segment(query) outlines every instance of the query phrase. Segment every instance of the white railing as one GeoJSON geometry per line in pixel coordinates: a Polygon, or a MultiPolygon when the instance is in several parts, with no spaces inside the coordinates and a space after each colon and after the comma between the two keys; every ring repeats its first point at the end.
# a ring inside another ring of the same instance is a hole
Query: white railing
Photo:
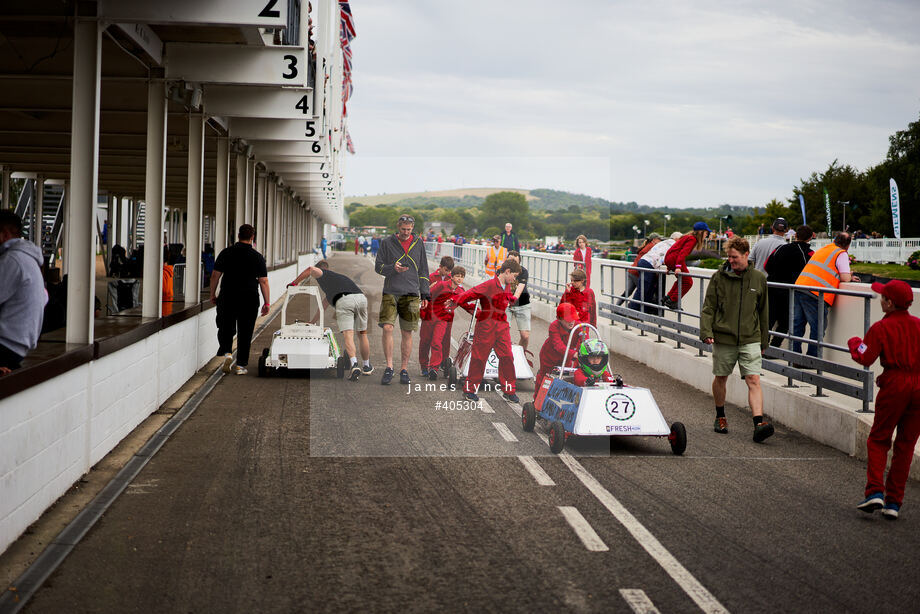
{"type": "MultiPolygon", "coordinates": [[[[885,238],[881,239],[854,239],[848,251],[857,261],[872,263],[890,263],[905,264],[912,253],[920,249],[920,238],[885,238]]],[[[810,243],[815,250],[830,243],[832,239],[814,239],[810,243]]],[[[745,237],[752,246],[759,240],[769,235],[750,235],[745,237]]]]}

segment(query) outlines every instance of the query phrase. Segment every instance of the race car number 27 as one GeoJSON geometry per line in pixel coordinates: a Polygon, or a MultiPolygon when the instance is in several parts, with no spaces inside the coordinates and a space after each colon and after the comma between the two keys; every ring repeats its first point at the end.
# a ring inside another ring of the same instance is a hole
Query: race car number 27
{"type": "Polygon", "coordinates": [[[613,419],[623,421],[630,419],[635,415],[636,406],[634,401],[627,395],[620,393],[614,393],[607,398],[606,403],[606,409],[608,413],[613,419]]]}

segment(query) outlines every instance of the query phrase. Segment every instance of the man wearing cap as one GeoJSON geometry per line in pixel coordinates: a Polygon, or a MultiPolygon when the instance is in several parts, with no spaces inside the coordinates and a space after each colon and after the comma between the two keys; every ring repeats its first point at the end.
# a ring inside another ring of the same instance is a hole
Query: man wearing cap
{"type": "Polygon", "coordinates": [[[388,385],[393,377],[393,330],[398,317],[401,333],[401,362],[400,383],[406,385],[410,383],[408,365],[412,349],[412,332],[419,328],[419,310],[425,308],[430,297],[429,273],[425,249],[420,237],[413,234],[414,218],[409,215],[403,215],[397,219],[397,233],[382,239],[375,263],[375,271],[385,277],[382,297],[378,319],[382,332],[384,354],[387,363],[381,381],[381,385],[388,385]]]}
{"type": "MultiPolygon", "coordinates": [[[[664,263],[669,273],[675,273],[678,269],[684,273],[690,273],[685,261],[691,252],[702,247],[710,231],[708,226],[704,221],[699,221],[694,224],[692,232],[684,235],[673,244],[665,256],[664,263]]],[[[687,295],[693,284],[691,276],[680,277],[672,286],[664,300],[664,304],[670,309],[676,309],[678,302],[678,285],[680,285],[680,297],[687,295]]]]}
{"type": "MultiPolygon", "coordinates": [[[[818,326],[819,314],[819,298],[818,289],[837,289],[841,282],[859,282],[859,277],[851,273],[847,251],[851,242],[851,236],[843,231],[835,237],[832,243],[816,250],[796,280],[794,284],[812,287],[816,289],[808,292],[795,292],[793,331],[794,337],[803,337],[806,322],[810,330],[809,337],[817,343],[810,344],[807,352],[809,356],[817,357],[818,343],[822,339],[828,323],[828,309],[835,301],[836,295],[832,293],[824,293],[821,303],[823,307],[823,328],[818,326]]],[[[792,341],[792,351],[801,353],[801,341],[792,341]]]]}
{"type": "Polygon", "coordinates": [[[786,244],[784,236],[789,227],[788,223],[784,218],[780,217],[774,221],[772,227],[773,233],[757,241],[751,249],[750,255],[750,259],[755,269],[766,274],[765,266],[770,256],[780,247],[786,244]]]}
{"type": "Polygon", "coordinates": [[[492,278],[496,276],[499,265],[505,261],[507,257],[508,250],[500,244],[500,236],[495,234],[492,238],[492,245],[487,249],[487,253],[485,261],[486,278],[492,278]]]}
{"type": "Polygon", "coordinates": [[[909,314],[907,310],[913,301],[913,290],[905,281],[893,280],[885,284],[874,282],[871,289],[880,294],[880,302],[884,317],[869,328],[864,339],[853,337],[847,341],[852,358],[861,365],[869,366],[879,357],[885,371],[875,380],[880,389],[876,399],[874,420],[867,440],[867,478],[864,501],[857,506],[861,511],[870,513],[880,509],[887,519],[894,520],[898,517],[915,447],[920,436],[920,319],[909,314]],[[888,477],[883,480],[892,434],[897,429],[888,477]]]}
{"type": "MultiPolygon", "coordinates": [[[[765,263],[768,282],[774,282],[786,284],[794,284],[799,275],[814,253],[809,244],[815,234],[809,226],[803,225],[798,227],[795,234],[796,240],[785,244],[776,249],[765,263]]],[[[776,332],[787,334],[790,326],[789,301],[792,289],[772,287],[768,289],[769,303],[769,326],[771,330],[775,327],[776,332]]],[[[780,347],[784,339],[780,336],[773,336],[770,342],[771,346],[780,347]]]]}

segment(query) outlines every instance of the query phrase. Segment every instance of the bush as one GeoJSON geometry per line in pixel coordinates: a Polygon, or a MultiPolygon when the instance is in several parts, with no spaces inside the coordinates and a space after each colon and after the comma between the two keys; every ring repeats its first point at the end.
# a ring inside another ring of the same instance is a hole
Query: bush
{"type": "Polygon", "coordinates": [[[911,254],[908,258],[907,264],[911,269],[916,270],[920,270],[920,249],[911,254]]]}

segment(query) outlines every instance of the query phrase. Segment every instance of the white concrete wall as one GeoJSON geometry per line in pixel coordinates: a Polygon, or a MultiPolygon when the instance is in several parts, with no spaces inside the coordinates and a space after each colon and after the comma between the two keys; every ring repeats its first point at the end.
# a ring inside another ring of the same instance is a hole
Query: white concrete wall
{"type": "Polygon", "coordinates": [[[76,481],[177,390],[217,352],[215,310],[210,309],[127,347],[0,401],[0,551],[4,550],[76,481]]]}

